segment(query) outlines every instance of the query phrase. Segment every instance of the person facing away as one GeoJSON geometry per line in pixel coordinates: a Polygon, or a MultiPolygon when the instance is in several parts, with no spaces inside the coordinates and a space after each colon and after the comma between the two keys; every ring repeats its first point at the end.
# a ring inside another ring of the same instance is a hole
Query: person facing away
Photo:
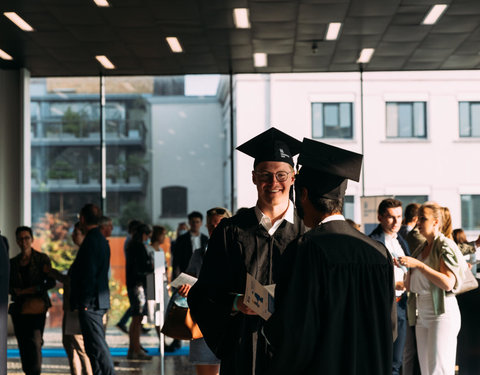
{"type": "MultiPolygon", "coordinates": [[[[391,198],[386,198],[380,203],[378,209],[378,219],[380,223],[374,231],[370,235],[371,238],[380,242],[388,249],[392,258],[396,258],[410,255],[409,248],[406,242],[399,233],[401,227],[402,217],[402,205],[401,201],[391,198]]],[[[401,371],[407,330],[407,314],[406,310],[407,294],[405,293],[404,278],[407,271],[406,267],[394,267],[397,308],[397,338],[394,343],[393,348],[393,360],[392,375],[399,375],[401,371]]]]}
{"type": "Polygon", "coordinates": [[[205,247],[208,241],[208,237],[200,232],[202,226],[203,216],[199,211],[193,211],[188,215],[188,219],[190,230],[177,238],[172,248],[172,254],[173,280],[181,273],[186,271],[191,257],[194,251],[202,247],[205,247]]]}
{"type": "Polygon", "coordinates": [[[87,204],[81,209],[79,217],[80,224],[86,232],[85,238],[69,271],[71,291],[70,304],[72,310],[78,310],[81,331],[83,336],[86,351],[91,363],[93,374],[100,374],[109,375],[115,373],[112,358],[106,341],[103,323],[103,317],[107,312],[110,306],[110,296],[108,282],[108,276],[110,264],[110,248],[106,239],[101,233],[98,226],[102,213],[100,208],[93,204],[87,204]]]}
{"type": "MultiPolygon", "coordinates": [[[[63,310],[64,312],[62,322],[62,343],[68,358],[71,375],[92,375],[92,370],[89,358],[86,352],[82,334],[79,330],[79,325],[78,312],[70,311],[70,278],[68,274],[64,274],[53,267],[50,272],[50,275],[63,284],[64,293],[63,294],[63,310]]],[[[74,226],[71,237],[73,242],[76,246],[80,247],[85,237],[85,232],[78,221],[74,226]]]]}
{"type": "Polygon", "coordinates": [[[197,283],[189,290],[188,301],[193,317],[197,321],[209,347],[221,361],[220,374],[254,375],[264,373],[268,357],[266,342],[259,332],[265,321],[243,304],[247,273],[251,274],[260,284],[267,285],[276,283],[279,273],[281,257],[287,245],[305,230],[296,213],[293,204],[288,197],[294,181],[293,156],[297,154],[302,143],[273,127],[236,148],[255,159],[251,179],[257,190],[257,201],[255,206],[239,213],[231,218],[223,219],[214,230],[211,236],[197,283]]]}
{"type": "Polygon", "coordinates": [[[306,226],[313,228],[288,246],[282,267],[280,278],[275,290],[275,311],[262,330],[271,346],[273,354],[267,374],[336,374],[385,375],[391,372],[394,314],[394,286],[393,264],[388,252],[383,245],[360,232],[347,223],[341,213],[348,179],[358,181],[362,162],[362,155],[304,138],[298,162],[302,167],[296,178],[295,187],[297,209],[306,226]]]}

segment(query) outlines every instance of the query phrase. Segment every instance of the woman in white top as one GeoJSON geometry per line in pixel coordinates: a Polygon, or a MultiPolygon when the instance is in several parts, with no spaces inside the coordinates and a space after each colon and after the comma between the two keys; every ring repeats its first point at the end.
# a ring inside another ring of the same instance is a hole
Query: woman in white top
{"type": "Polygon", "coordinates": [[[420,233],[428,240],[414,251],[411,257],[400,257],[398,263],[409,268],[405,285],[410,292],[408,303],[408,316],[410,325],[415,325],[418,355],[422,375],[454,375],[457,336],[460,328],[460,314],[456,298],[452,292],[458,285],[459,276],[458,249],[453,241],[443,235],[440,231],[442,227],[442,210],[438,204],[427,202],[421,206],[417,225],[420,233]],[[414,316],[417,309],[419,316],[414,316]]]}

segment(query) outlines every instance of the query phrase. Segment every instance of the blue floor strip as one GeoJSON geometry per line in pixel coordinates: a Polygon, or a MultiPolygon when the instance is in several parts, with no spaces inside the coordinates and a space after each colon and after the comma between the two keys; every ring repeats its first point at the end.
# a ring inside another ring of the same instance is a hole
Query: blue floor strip
{"type": "MultiPolygon", "coordinates": [[[[63,348],[42,348],[42,356],[45,358],[52,358],[65,357],[66,359],[66,354],[63,348]]],[[[113,357],[126,357],[127,355],[128,348],[110,348],[110,352],[113,357]]],[[[165,353],[165,356],[187,356],[189,353],[189,346],[184,346],[174,352],[169,353],[165,353]]],[[[19,349],[7,349],[7,358],[19,358],[19,349]]],[[[154,356],[159,356],[159,349],[154,347],[152,348],[146,348],[149,355],[154,356]]]]}

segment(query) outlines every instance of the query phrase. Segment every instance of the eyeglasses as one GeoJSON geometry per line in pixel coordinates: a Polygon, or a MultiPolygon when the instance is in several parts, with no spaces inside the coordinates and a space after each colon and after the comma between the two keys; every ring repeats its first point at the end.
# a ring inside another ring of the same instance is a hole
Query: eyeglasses
{"type": "Polygon", "coordinates": [[[255,174],[261,182],[267,182],[272,180],[274,175],[278,182],[285,182],[288,178],[289,174],[293,172],[281,171],[274,173],[269,172],[265,171],[258,172],[254,171],[255,174]]]}

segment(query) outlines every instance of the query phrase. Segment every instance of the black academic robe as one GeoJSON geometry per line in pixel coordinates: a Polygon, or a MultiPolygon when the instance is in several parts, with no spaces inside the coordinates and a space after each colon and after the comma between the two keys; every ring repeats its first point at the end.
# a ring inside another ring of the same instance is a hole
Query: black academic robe
{"type": "Polygon", "coordinates": [[[303,232],[303,224],[296,214],[294,225],[284,220],[272,237],[260,224],[252,208],[231,218],[222,220],[212,234],[197,283],[191,289],[188,296],[188,301],[193,317],[198,323],[208,345],[221,361],[221,374],[251,375],[264,373],[268,355],[265,339],[259,331],[265,321],[257,316],[248,316],[238,312],[232,313],[232,307],[235,294],[244,294],[246,282],[246,274],[249,273],[263,285],[276,283],[279,274],[281,257],[287,245],[303,232]]]}
{"type": "Polygon", "coordinates": [[[264,327],[264,332],[272,347],[273,355],[267,374],[385,375],[391,373],[392,363],[392,307],[394,303],[394,278],[392,261],[385,247],[351,227],[347,222],[338,220],[325,223],[307,233],[289,247],[286,252],[289,262],[282,267],[282,274],[275,292],[275,311],[264,327]]]}

